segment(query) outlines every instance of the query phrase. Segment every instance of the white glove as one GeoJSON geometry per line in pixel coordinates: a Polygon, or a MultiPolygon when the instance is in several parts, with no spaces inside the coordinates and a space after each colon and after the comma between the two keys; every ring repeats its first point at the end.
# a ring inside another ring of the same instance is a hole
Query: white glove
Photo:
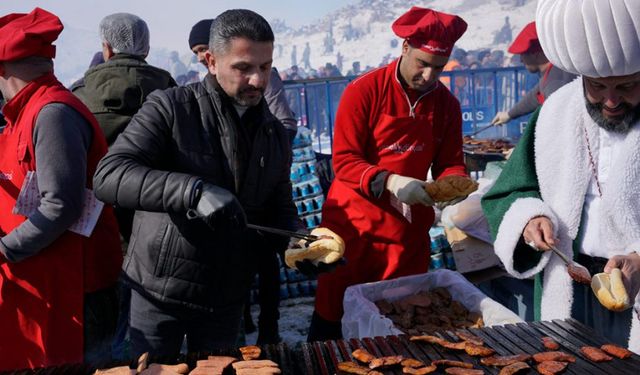
{"type": "Polygon", "coordinates": [[[386,184],[386,189],[402,202],[411,205],[418,204],[422,204],[426,206],[433,206],[434,202],[425,189],[425,182],[414,178],[399,175],[395,174],[391,174],[388,178],[386,184]]]}
{"type": "Polygon", "coordinates": [[[506,123],[511,119],[507,112],[498,112],[491,122],[491,124],[496,125],[501,125],[506,123]]]}

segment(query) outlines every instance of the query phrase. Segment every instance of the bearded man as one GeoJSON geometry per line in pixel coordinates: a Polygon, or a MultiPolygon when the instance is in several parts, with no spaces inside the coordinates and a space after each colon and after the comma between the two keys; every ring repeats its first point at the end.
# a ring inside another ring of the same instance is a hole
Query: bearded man
{"type": "MultiPolygon", "coordinates": [[[[640,320],[632,311],[614,312],[605,309],[594,296],[589,286],[573,283],[561,259],[548,250],[553,246],[589,268],[592,274],[619,268],[628,295],[632,302],[640,287],[640,223],[639,209],[640,195],[640,154],[637,149],[640,142],[640,34],[640,3],[633,0],[543,0],[538,3],[536,22],[541,45],[550,62],[558,68],[582,76],[555,92],[532,118],[526,131],[496,184],[485,196],[482,203],[495,239],[495,251],[511,274],[519,278],[536,277],[536,318],[545,320],[575,318],[592,327],[599,333],[620,344],[628,343],[631,350],[640,352],[640,320]]],[[[640,304],[636,297],[636,311],[640,304]]]]}

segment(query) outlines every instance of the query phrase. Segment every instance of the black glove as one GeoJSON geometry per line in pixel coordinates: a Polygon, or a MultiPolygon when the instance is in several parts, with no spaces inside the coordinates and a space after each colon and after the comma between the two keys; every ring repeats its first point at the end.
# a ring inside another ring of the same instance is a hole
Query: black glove
{"type": "Polygon", "coordinates": [[[323,262],[318,262],[317,266],[309,259],[304,259],[306,260],[296,262],[295,265],[298,271],[303,274],[309,276],[317,276],[322,273],[332,272],[340,265],[346,265],[346,260],[344,257],[339,260],[333,263],[328,264],[323,262]]]}
{"type": "Polygon", "coordinates": [[[195,210],[198,216],[209,226],[214,229],[225,224],[231,224],[238,229],[246,229],[247,221],[245,213],[240,203],[235,196],[229,191],[225,189],[205,182],[202,187],[202,191],[195,210]]]}

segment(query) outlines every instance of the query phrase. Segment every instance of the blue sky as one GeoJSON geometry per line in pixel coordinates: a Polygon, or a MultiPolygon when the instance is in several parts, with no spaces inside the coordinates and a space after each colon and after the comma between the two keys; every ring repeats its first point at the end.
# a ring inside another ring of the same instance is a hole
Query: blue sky
{"type": "Polygon", "coordinates": [[[299,26],[320,18],[328,13],[359,0],[272,0],[157,0],[0,0],[0,15],[16,12],[28,12],[36,6],[43,8],[56,14],[62,19],[63,24],[90,31],[97,31],[99,21],[108,14],[119,12],[128,12],[138,15],[148,23],[151,33],[151,46],[180,50],[187,48],[187,39],[191,26],[201,19],[214,17],[226,9],[235,8],[246,8],[258,12],[268,20],[275,18],[284,19],[288,25],[299,26]]]}

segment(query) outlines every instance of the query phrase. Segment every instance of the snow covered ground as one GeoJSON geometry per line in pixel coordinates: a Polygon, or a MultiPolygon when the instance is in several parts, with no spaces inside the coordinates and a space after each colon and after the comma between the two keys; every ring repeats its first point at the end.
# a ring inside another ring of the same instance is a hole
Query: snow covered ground
{"type": "MultiPolygon", "coordinates": [[[[306,341],[310,321],[313,310],[314,297],[300,297],[298,298],[292,298],[281,301],[280,306],[280,316],[279,323],[280,335],[283,341],[290,347],[294,347],[298,343],[306,341]]],[[[246,335],[246,345],[255,344],[257,339],[257,332],[246,335]]],[[[251,306],[251,311],[254,323],[257,323],[259,311],[259,306],[255,304],[251,306]]]]}

